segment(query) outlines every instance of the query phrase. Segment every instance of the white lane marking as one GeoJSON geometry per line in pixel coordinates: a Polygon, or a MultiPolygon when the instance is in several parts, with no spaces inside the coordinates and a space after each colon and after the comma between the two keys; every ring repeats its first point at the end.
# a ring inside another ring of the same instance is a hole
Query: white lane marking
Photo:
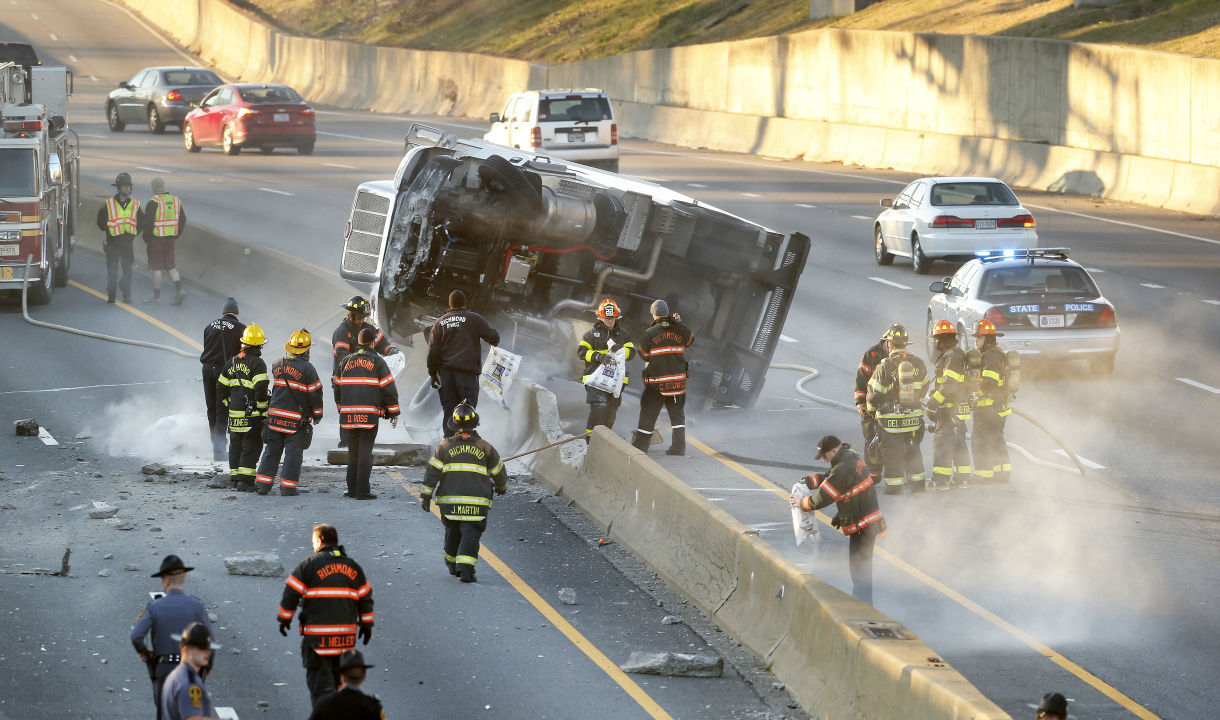
{"type": "Polygon", "coordinates": [[[72,391],[103,388],[163,384],[170,384],[169,380],[161,381],[145,381],[129,383],[113,384],[106,384],[83,386],[41,389],[20,390],[6,391],[0,392],[0,395],[35,393],[58,392],[72,391]]]}
{"type": "Polygon", "coordinates": [[[743,196],[750,197],[760,197],[762,196],[756,193],[746,192],[744,192],[739,193],[743,196]]]}
{"type": "Polygon", "coordinates": [[[259,190],[267,192],[281,195],[286,196],[294,196],[295,194],[293,193],[265,187],[260,187],[259,190]]]}
{"type": "Polygon", "coordinates": [[[815,209],[817,206],[811,204],[801,203],[795,203],[795,206],[808,209],[815,209]]]}
{"type": "Polygon", "coordinates": [[[780,340],[785,342],[794,343],[800,342],[795,339],[791,337],[781,334],[780,336],[780,340]]]}
{"type": "Polygon", "coordinates": [[[89,79],[94,82],[98,82],[98,78],[97,77],[93,75],[88,75],[89,79]]]}
{"type": "Polygon", "coordinates": [[[83,132],[79,132],[78,135],[85,137],[103,139],[109,136],[97,134],[87,133],[83,132]]]}
{"type": "Polygon", "coordinates": [[[1214,394],[1220,394],[1220,389],[1215,388],[1200,382],[1187,378],[1175,378],[1179,381],[1214,394]]]}
{"type": "Polygon", "coordinates": [[[173,171],[168,170],[150,167],[144,166],[137,166],[137,169],[145,170],[150,172],[163,174],[167,174],[173,171]]]}
{"type": "Polygon", "coordinates": [[[706,188],[709,186],[704,184],[698,183],[687,183],[688,188],[689,187],[698,188],[706,188]]]}
{"type": "Polygon", "coordinates": [[[39,439],[46,445],[51,446],[55,446],[59,445],[58,441],[44,428],[40,426],[38,433],[39,439]]]}
{"type": "Polygon", "coordinates": [[[1202,301],[1204,302],[1213,305],[1220,306],[1220,300],[1216,300],[1206,299],[1202,301]]]}
{"type": "Polygon", "coordinates": [[[1220,246],[1220,240],[1212,239],[1140,224],[1106,218],[1088,214],[1054,208],[1046,206],[1040,206],[1028,203],[1023,203],[1026,207],[1069,215],[1106,223],[1168,235],[1181,238],[1195,240],[1220,246]]]}
{"type": "MultiPolygon", "coordinates": [[[[1101,465],[1082,456],[1076,455],[1081,464],[1091,469],[1096,470],[1105,469],[1105,466],[1101,465]]],[[[1066,458],[1071,458],[1063,449],[1055,449],[1054,452],[1066,458]]]]}
{"type": "Polygon", "coordinates": [[[78,61],[75,55],[69,54],[69,60],[74,63],[78,61]]]}
{"type": "Polygon", "coordinates": [[[55,33],[51,33],[50,35],[50,39],[54,42],[58,42],[58,38],[56,34],[55,33]]]}
{"type": "MultiPolygon", "coordinates": [[[[182,50],[164,37],[159,30],[151,26],[133,11],[119,3],[108,0],[103,0],[114,8],[124,12],[165,46],[187,60],[187,64],[191,66],[199,65],[199,59],[182,50]]],[[[219,72],[215,73],[226,83],[230,80],[219,72]]],[[[95,81],[96,77],[90,76],[95,81]]]]}
{"type": "Polygon", "coordinates": [[[1140,283],[1141,286],[1152,289],[1164,289],[1165,286],[1153,283],[1140,283]]]}
{"type": "Polygon", "coordinates": [[[336,168],[352,170],[358,170],[358,167],[344,164],[327,162],[322,165],[336,168]]]}
{"type": "MultiPolygon", "coordinates": [[[[388,114],[369,112],[362,113],[351,111],[321,110],[314,109],[317,115],[329,115],[337,117],[347,117],[367,120],[371,118],[397,120],[406,123],[413,123],[420,122],[420,116],[416,115],[388,114]]],[[[433,126],[450,127],[481,132],[487,132],[488,125],[472,125],[452,122],[448,120],[429,116],[429,124],[433,126]]]]}
{"type": "Polygon", "coordinates": [[[316,135],[322,135],[347,139],[365,141],[383,144],[394,145],[401,145],[403,141],[395,140],[394,141],[365,137],[322,131],[316,131],[316,135]]]}
{"type": "Polygon", "coordinates": [[[854,219],[867,220],[873,220],[874,218],[866,216],[856,215],[849,216],[854,219]]]}
{"type": "Polygon", "coordinates": [[[912,288],[896,282],[890,281],[886,279],[875,277],[870,276],[869,279],[873,281],[905,290],[911,290],[912,288]]]}

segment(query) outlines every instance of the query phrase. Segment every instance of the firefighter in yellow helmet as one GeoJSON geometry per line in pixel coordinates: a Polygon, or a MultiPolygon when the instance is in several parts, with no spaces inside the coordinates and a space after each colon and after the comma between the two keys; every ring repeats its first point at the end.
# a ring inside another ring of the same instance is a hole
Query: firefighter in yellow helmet
{"type": "MultiPolygon", "coordinates": [[[[599,303],[595,311],[598,318],[591,329],[584,334],[576,351],[578,359],[585,363],[582,382],[586,380],[604,365],[609,365],[615,362],[614,352],[621,348],[625,350],[625,360],[629,361],[635,354],[635,348],[629,333],[621,324],[622,308],[612,300],[606,299],[599,303]]],[[[603,425],[612,430],[622,397],[586,385],[586,401],[590,408],[585,430],[590,432],[596,425],[603,425]]]]}
{"type": "Polygon", "coordinates": [[[929,487],[944,490],[954,487],[966,488],[971,471],[970,456],[966,441],[966,423],[970,418],[970,401],[966,384],[966,354],[959,345],[956,327],[948,319],[936,323],[931,333],[936,352],[934,375],[926,403],[927,411],[934,424],[933,439],[933,469],[929,487]]]}
{"type": "Polygon", "coordinates": [[[281,495],[294,496],[300,494],[298,489],[303,453],[311,444],[314,424],[321,421],[323,413],[323,386],[316,369],[309,361],[311,337],[307,330],[302,329],[292,333],[285,347],[287,354],[273,363],[271,369],[271,395],[263,434],[264,448],[255,480],[257,494],[266,495],[273,488],[278,473],[281,495]]]}
{"type": "Polygon", "coordinates": [[[974,476],[982,482],[1008,482],[1011,474],[1011,466],[1004,433],[1007,416],[1011,414],[1008,380],[1008,362],[1004,352],[998,346],[996,338],[1001,336],[993,322],[985,318],[978,321],[974,329],[976,348],[982,353],[982,372],[978,397],[973,416],[972,448],[974,457],[974,476]]]}
{"type": "Polygon", "coordinates": [[[920,446],[924,433],[924,412],[921,402],[928,383],[927,367],[922,360],[907,350],[910,336],[903,325],[896,324],[888,330],[887,337],[890,353],[878,366],[869,382],[866,399],[866,410],[876,416],[881,442],[881,468],[885,493],[890,494],[901,493],[908,482],[913,490],[919,491],[925,488],[925,474],[920,446]]]}
{"type": "Polygon", "coordinates": [[[269,402],[269,379],[265,362],[261,357],[261,349],[266,341],[262,327],[250,323],[241,335],[241,351],[228,361],[217,380],[217,399],[219,404],[227,408],[228,414],[230,478],[238,491],[251,492],[255,490],[255,473],[262,447],[263,422],[269,402]]]}

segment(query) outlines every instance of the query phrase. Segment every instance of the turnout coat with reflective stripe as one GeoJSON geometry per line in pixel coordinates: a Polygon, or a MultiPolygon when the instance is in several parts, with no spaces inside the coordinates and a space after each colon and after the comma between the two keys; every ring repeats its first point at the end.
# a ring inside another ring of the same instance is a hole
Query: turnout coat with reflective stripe
{"type": "Polygon", "coordinates": [[[323,418],[323,387],[316,370],[310,362],[299,356],[289,355],[274,362],[272,366],[272,386],[270,403],[267,412],[267,427],[274,431],[289,434],[301,429],[303,418],[308,418],[316,423],[323,418]]]}
{"type": "Polygon", "coordinates": [[[269,401],[269,379],[265,363],[257,351],[245,350],[228,361],[217,380],[217,398],[219,403],[228,409],[230,431],[239,433],[250,431],[250,418],[265,416],[269,401]]]}
{"type": "Polygon", "coordinates": [[[483,521],[492,503],[493,488],[502,492],[506,489],[507,477],[503,463],[495,449],[473,431],[463,431],[443,440],[437,447],[427,467],[421,491],[422,497],[431,497],[437,504],[443,519],[459,521],[483,521]]]}
{"type": "Polygon", "coordinates": [[[400,414],[396,384],[386,362],[380,355],[365,348],[361,348],[347,356],[340,362],[335,383],[339,391],[338,405],[340,426],[345,429],[374,429],[381,417],[392,418],[400,414]]]}
{"type": "MultiPolygon", "coordinates": [[[[630,361],[635,353],[635,347],[629,334],[622,326],[622,322],[616,322],[615,327],[611,330],[600,319],[594,323],[592,328],[584,334],[576,350],[577,356],[585,365],[582,381],[586,379],[599,368],[600,364],[594,358],[595,353],[608,351],[608,341],[613,340],[616,352],[619,348],[626,348],[625,360],[630,361]]],[[[628,376],[623,384],[630,382],[628,376]]]]}
{"type": "Polygon", "coordinates": [[[829,474],[819,487],[817,493],[809,498],[814,511],[836,502],[841,532],[846,536],[864,531],[878,534],[886,532],[886,525],[877,500],[875,487],[867,463],[845,443],[833,463],[829,474]]]}
{"type": "Polygon", "coordinates": [[[959,419],[970,419],[970,410],[966,389],[966,353],[959,347],[955,346],[947,351],[940,354],[935,363],[936,374],[927,403],[928,411],[934,412],[945,406],[959,419]]]}
{"type": "Polygon", "coordinates": [[[278,616],[282,620],[291,621],[298,605],[302,608],[299,622],[300,632],[318,655],[339,655],[346,650],[353,649],[360,625],[374,623],[372,590],[359,563],[345,555],[343,547],[338,544],[325,547],[299,564],[286,581],[278,616]]]}
{"type": "Polygon", "coordinates": [[[1008,404],[1007,371],[1007,358],[1004,352],[998,346],[993,345],[982,352],[982,372],[980,380],[980,396],[976,407],[985,408],[1002,416],[1010,415],[1012,411],[1008,404]]]}
{"type": "Polygon", "coordinates": [[[387,337],[367,321],[358,326],[352,324],[349,319],[345,318],[336,329],[332,335],[333,359],[332,382],[339,376],[340,363],[346,356],[359,348],[357,341],[360,330],[367,328],[376,332],[372,348],[377,353],[384,356],[391,346],[387,337]]]}
{"type": "Polygon", "coordinates": [[[639,353],[647,362],[642,374],[643,382],[647,385],[657,387],[662,396],[677,396],[685,393],[687,367],[684,352],[694,341],[693,332],[682,323],[671,316],[655,319],[645,332],[638,347],[639,353]]]}
{"type": "Polygon", "coordinates": [[[855,384],[854,401],[857,406],[865,405],[868,384],[876,368],[886,356],[886,340],[881,340],[866,351],[857,369],[855,384]]]}

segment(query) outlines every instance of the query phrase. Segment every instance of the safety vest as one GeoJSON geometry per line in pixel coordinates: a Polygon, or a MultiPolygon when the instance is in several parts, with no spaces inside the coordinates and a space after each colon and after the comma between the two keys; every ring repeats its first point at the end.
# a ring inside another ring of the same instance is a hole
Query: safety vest
{"type": "Polygon", "coordinates": [[[139,202],[133,197],[124,209],[113,196],[106,200],[107,216],[107,232],[110,237],[116,237],[122,235],[136,235],[138,231],[138,224],[139,202]]]}
{"type": "Polygon", "coordinates": [[[158,207],[153,226],[153,236],[158,237],[169,237],[177,235],[181,206],[181,202],[179,198],[168,193],[161,193],[154,197],[159,198],[158,207]]]}

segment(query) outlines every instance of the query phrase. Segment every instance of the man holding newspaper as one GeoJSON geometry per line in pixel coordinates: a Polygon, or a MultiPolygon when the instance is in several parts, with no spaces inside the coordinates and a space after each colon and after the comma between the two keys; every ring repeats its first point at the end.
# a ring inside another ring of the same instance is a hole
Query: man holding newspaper
{"type": "Polygon", "coordinates": [[[605,299],[598,304],[596,314],[598,319],[590,330],[585,333],[576,351],[579,359],[586,364],[582,380],[586,388],[586,401],[590,408],[585,430],[586,434],[600,424],[612,429],[621,403],[621,390],[627,382],[626,363],[636,352],[630,336],[619,322],[623,312],[613,300],[605,299]]]}

